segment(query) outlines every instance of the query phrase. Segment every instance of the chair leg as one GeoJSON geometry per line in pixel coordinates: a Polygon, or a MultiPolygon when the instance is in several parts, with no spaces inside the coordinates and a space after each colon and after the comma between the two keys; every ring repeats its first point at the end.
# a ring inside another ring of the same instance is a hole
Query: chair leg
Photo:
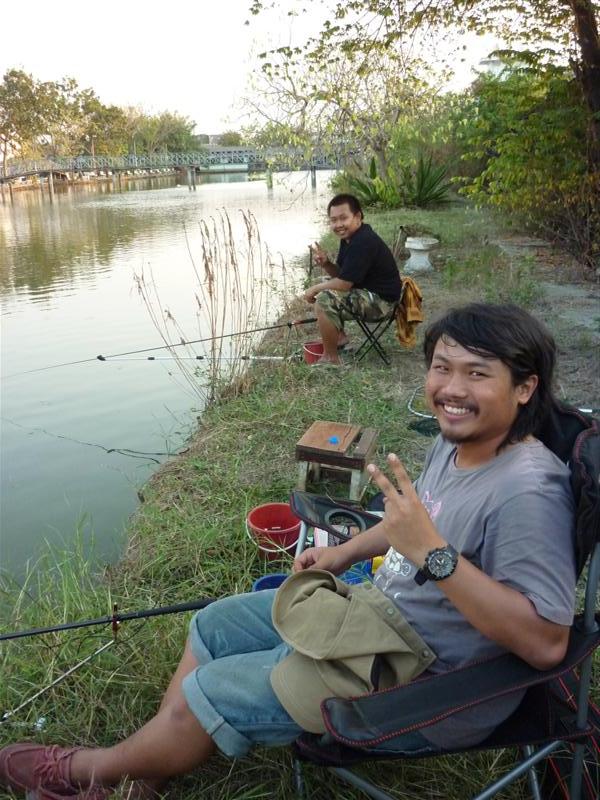
{"type": "MultiPolygon", "coordinates": [[[[541,792],[538,779],[537,772],[535,766],[532,766],[527,773],[530,790],[533,800],[542,800],[541,792]]],[[[526,757],[530,757],[535,753],[534,748],[530,745],[523,746],[523,751],[526,757]]]]}
{"type": "Polygon", "coordinates": [[[294,758],[293,765],[293,771],[294,789],[296,797],[300,800],[305,800],[307,797],[302,763],[298,758],[294,758]]]}
{"type": "Polygon", "coordinates": [[[355,353],[355,359],[359,362],[371,349],[375,349],[382,360],[389,366],[390,362],[388,357],[380,343],[379,340],[389,325],[383,319],[372,331],[361,318],[355,317],[355,320],[365,335],[365,340],[355,353]],[[384,324],[383,330],[379,331],[384,324]]]}
{"type": "Polygon", "coordinates": [[[395,800],[392,796],[385,792],[379,789],[371,783],[365,780],[351,771],[346,769],[335,767],[329,767],[329,770],[335,774],[345,782],[359,789],[374,800],[395,800]]]}
{"type": "Polygon", "coordinates": [[[371,349],[375,349],[378,354],[388,367],[391,363],[385,351],[379,341],[385,332],[395,319],[395,310],[375,324],[375,327],[370,328],[362,318],[356,315],[348,304],[343,302],[339,304],[359,326],[366,338],[356,351],[354,357],[356,361],[360,361],[371,349]]]}
{"type": "Polygon", "coordinates": [[[579,743],[575,746],[572,761],[572,769],[569,790],[570,800],[580,800],[581,795],[583,772],[583,764],[585,749],[585,744],[579,743]]]}
{"type": "Polygon", "coordinates": [[[500,791],[523,775],[529,772],[533,765],[547,758],[553,752],[563,746],[563,741],[557,740],[535,751],[514,768],[490,785],[482,792],[476,795],[472,800],[488,800],[493,797],[500,791]]]}

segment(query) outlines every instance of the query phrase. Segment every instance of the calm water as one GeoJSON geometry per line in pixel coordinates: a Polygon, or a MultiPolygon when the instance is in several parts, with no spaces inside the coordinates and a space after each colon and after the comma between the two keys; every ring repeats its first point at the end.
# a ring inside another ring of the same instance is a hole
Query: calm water
{"type": "Polygon", "coordinates": [[[1,411],[0,568],[19,576],[28,560],[34,561],[45,541],[72,547],[79,531],[86,548],[92,539],[96,559],[114,560],[123,546],[123,526],[137,503],[137,490],[157,466],[156,461],[107,451],[113,448],[156,454],[176,451],[189,433],[200,404],[170,361],[93,362],[24,374],[28,370],[163,344],[135,287],[134,274],[151,270],[163,308],[168,306],[191,339],[207,333],[195,315],[195,283],[184,227],[193,253],[199,257],[198,220],[209,219],[224,208],[241,229],[240,209],[252,210],[269,251],[282,254],[288,266],[322,230],[329,175],[320,174],[317,192],[311,191],[307,176],[296,172],[278,181],[270,193],[263,182],[232,178],[200,185],[195,193],[167,178],[127,186],[121,194],[109,187],[69,189],[50,198],[36,191],[15,192],[13,202],[0,203],[0,299],[2,311],[1,344],[1,411]]]}

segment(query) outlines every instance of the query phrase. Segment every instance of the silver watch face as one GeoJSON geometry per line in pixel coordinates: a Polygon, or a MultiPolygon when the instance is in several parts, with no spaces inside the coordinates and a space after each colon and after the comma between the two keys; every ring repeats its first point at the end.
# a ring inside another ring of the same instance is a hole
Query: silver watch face
{"type": "Polygon", "coordinates": [[[439,580],[450,576],[454,570],[456,562],[456,556],[450,551],[444,548],[440,548],[431,552],[428,556],[426,564],[429,571],[434,578],[439,580]]]}

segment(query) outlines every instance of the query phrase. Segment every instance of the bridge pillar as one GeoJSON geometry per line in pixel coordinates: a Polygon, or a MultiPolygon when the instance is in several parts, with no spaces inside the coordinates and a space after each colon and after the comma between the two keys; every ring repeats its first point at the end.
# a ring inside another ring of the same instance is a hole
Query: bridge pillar
{"type": "Polygon", "coordinates": [[[48,182],[49,194],[51,198],[53,197],[54,193],[54,181],[52,169],[48,174],[48,182]]]}
{"type": "Polygon", "coordinates": [[[271,169],[267,169],[266,174],[266,185],[269,190],[273,190],[273,173],[271,169]]]}
{"type": "Polygon", "coordinates": [[[311,187],[312,189],[316,189],[317,182],[316,175],[316,168],[315,166],[311,166],[310,170],[311,180],[311,187]]]}

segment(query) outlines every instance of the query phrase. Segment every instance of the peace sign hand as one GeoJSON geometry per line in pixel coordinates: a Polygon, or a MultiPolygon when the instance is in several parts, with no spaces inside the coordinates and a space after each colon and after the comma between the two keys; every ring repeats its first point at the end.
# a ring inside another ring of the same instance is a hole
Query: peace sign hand
{"type": "Polygon", "coordinates": [[[431,549],[444,546],[446,543],[438,533],[429,516],[427,511],[421,502],[404,467],[397,456],[393,453],[388,455],[387,460],[395,479],[398,489],[375,464],[369,464],[368,470],[374,481],[384,493],[384,503],[385,513],[382,524],[386,536],[391,546],[419,567],[423,565],[426,556],[431,549]]]}
{"type": "Polygon", "coordinates": [[[316,242],[315,242],[310,246],[312,251],[314,260],[318,265],[322,267],[328,260],[328,256],[325,250],[316,242]]]}

